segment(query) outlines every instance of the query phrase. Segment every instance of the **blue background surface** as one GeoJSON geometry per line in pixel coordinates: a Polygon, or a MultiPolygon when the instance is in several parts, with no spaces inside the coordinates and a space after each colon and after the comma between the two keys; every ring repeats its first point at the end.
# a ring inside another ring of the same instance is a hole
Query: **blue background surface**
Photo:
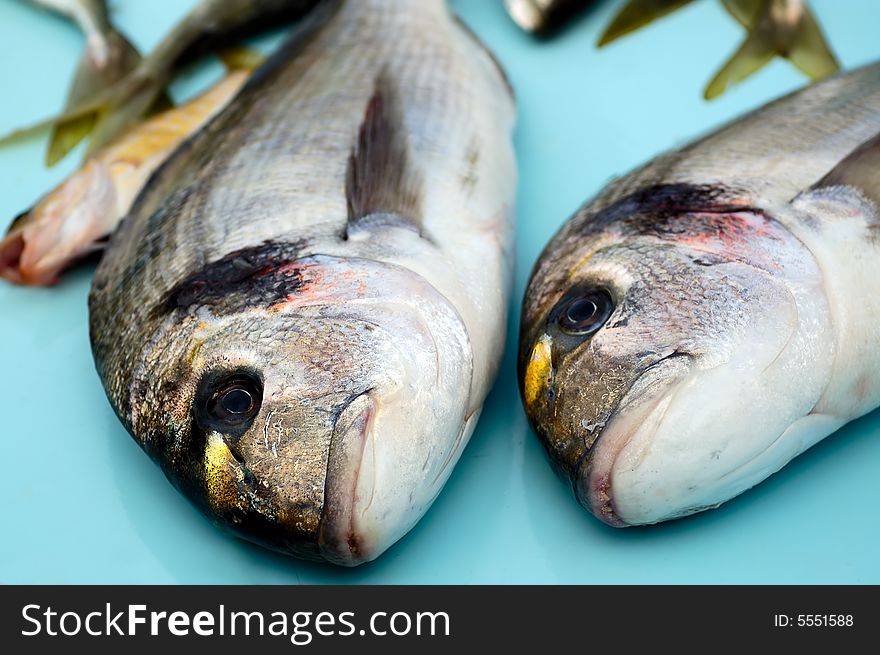
{"type": "MultiPolygon", "coordinates": [[[[702,87],[743,38],[742,31],[715,1],[704,0],[599,52],[593,45],[618,3],[604,0],[556,41],[541,45],[518,31],[503,13],[500,0],[456,0],[453,6],[494,51],[507,69],[518,95],[520,118],[516,134],[519,168],[517,276],[506,358],[477,431],[442,495],[417,527],[376,562],[351,570],[301,562],[262,550],[217,531],[179,495],[124,431],[109,407],[94,370],[88,343],[86,299],[92,268],[79,269],[50,291],[0,287],[0,436],[4,467],[0,479],[0,583],[294,583],[298,582],[463,583],[880,583],[880,511],[880,412],[846,426],[755,489],[718,509],[692,518],[645,529],[614,530],[599,523],[577,505],[567,487],[554,477],[519,405],[515,371],[517,309],[530,269],[542,246],[567,217],[611,178],[805,82],[781,59],[712,104],[701,100],[702,87]]],[[[60,107],[82,45],[81,34],[69,24],[14,0],[0,0],[0,133],[51,114],[60,107]]],[[[0,228],[76,166],[76,156],[47,171],[42,164],[45,136],[0,149],[0,228]]],[[[846,69],[880,58],[880,2],[813,0],[813,7],[846,69]]],[[[118,0],[114,6],[116,24],[145,52],[193,5],[192,0],[118,0]]],[[[220,71],[216,64],[189,73],[172,88],[179,100],[220,71]]]]}

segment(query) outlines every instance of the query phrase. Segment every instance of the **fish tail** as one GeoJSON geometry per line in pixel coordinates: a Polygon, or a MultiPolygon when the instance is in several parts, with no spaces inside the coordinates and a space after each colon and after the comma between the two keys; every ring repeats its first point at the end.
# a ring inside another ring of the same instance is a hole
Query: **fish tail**
{"type": "MultiPolygon", "coordinates": [[[[134,46],[121,34],[111,29],[104,35],[105,47],[101,58],[96,57],[92,49],[87,48],[79,64],[68,95],[65,111],[73,110],[112,88],[118,82],[134,71],[141,61],[141,56],[134,46]]],[[[53,125],[45,160],[47,166],[52,166],[62,159],[99,125],[101,116],[99,113],[88,113],[67,118],[61,118],[53,125]]]]}
{"type": "Polygon", "coordinates": [[[726,62],[709,83],[704,92],[704,98],[709,101],[719,96],[729,87],[742,81],[768,63],[776,54],[774,46],[764,33],[756,29],[750,32],[746,39],[730,59],[726,62]]]}
{"type": "Polygon", "coordinates": [[[241,46],[220,50],[217,55],[226,69],[230,72],[238,70],[251,71],[255,70],[264,64],[268,58],[257,50],[241,46]]]}
{"type": "MultiPolygon", "coordinates": [[[[164,70],[164,64],[155,66],[152,70],[142,65],[126,78],[122,89],[111,101],[105,110],[97,114],[97,118],[92,128],[87,156],[91,155],[149,117],[173,108],[174,104],[168,97],[165,91],[167,80],[165,75],[153,72],[155,70],[164,70]]],[[[266,58],[262,53],[243,46],[236,46],[219,51],[218,56],[228,71],[244,71],[251,72],[265,63],[266,58]]]]}
{"type": "Polygon", "coordinates": [[[829,76],[839,70],[839,63],[826,40],[818,23],[810,9],[805,4],[802,18],[794,40],[786,57],[802,72],[814,81],[829,76]]]}
{"type": "Polygon", "coordinates": [[[746,30],[749,31],[753,30],[760,20],[766,4],[768,0],[721,0],[722,7],[746,30]]]}
{"type": "Polygon", "coordinates": [[[796,67],[813,80],[818,80],[835,72],[840,68],[837,60],[827,43],[815,18],[805,2],[788,3],[783,0],[723,0],[724,7],[749,33],[747,39],[707,86],[704,96],[707,100],[717,97],[728,87],[745,79],[778,55],[789,59],[796,67]]]}
{"type": "Polygon", "coordinates": [[[119,93],[115,93],[104,109],[97,114],[94,126],[91,131],[86,157],[91,155],[155,112],[158,107],[167,106],[168,101],[164,99],[166,80],[150,75],[140,75],[136,72],[123,81],[131,83],[124,85],[119,93]]]}
{"type": "Polygon", "coordinates": [[[668,14],[692,2],[692,0],[629,0],[614,17],[601,36],[597,45],[601,47],[619,38],[639,29],[668,14]]]}
{"type": "MultiPolygon", "coordinates": [[[[100,58],[92,47],[86,48],[78,66],[68,94],[65,110],[73,109],[107,89],[133,70],[141,60],[141,56],[125,37],[113,29],[104,34],[103,45],[100,58]]],[[[92,113],[56,123],[52,128],[45,160],[46,166],[53,166],[65,156],[89,134],[96,122],[96,116],[92,113]]]]}

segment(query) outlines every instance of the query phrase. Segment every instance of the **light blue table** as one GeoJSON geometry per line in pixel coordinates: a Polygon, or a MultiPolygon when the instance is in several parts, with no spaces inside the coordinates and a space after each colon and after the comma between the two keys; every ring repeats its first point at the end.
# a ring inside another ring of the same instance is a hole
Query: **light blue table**
{"type": "MultiPolygon", "coordinates": [[[[376,562],[353,571],[301,562],[264,551],[217,531],[173,489],[127,435],[108,406],[93,367],[87,336],[86,299],[91,269],[77,271],[56,289],[33,291],[0,285],[0,518],[0,583],[293,583],[298,582],[455,583],[880,583],[880,414],[875,413],[844,428],[766,482],[718,510],[689,519],[646,529],[613,530],[587,515],[554,476],[521,410],[515,382],[516,308],[511,318],[506,359],[473,440],[437,503],[411,533],[376,562]]],[[[712,104],[701,100],[702,87],[740,40],[741,32],[714,1],[704,0],[654,26],[599,52],[592,47],[617,3],[604,1],[558,41],[538,45],[508,22],[498,0],[456,0],[453,6],[494,51],[507,69],[519,97],[520,119],[516,137],[520,173],[518,258],[514,305],[517,309],[529,271],[543,244],[571,213],[613,176],[804,83],[782,60],[712,104]]],[[[83,43],[76,29],[14,0],[0,0],[0,133],[58,109],[83,43]]],[[[0,149],[0,227],[76,166],[74,157],[48,172],[42,167],[42,138],[0,149]]],[[[812,2],[846,68],[880,58],[880,3],[867,0],[812,2]]],[[[116,21],[141,49],[148,50],[193,2],[117,0],[116,21]]],[[[174,86],[179,98],[218,69],[209,67],[174,86]]]]}

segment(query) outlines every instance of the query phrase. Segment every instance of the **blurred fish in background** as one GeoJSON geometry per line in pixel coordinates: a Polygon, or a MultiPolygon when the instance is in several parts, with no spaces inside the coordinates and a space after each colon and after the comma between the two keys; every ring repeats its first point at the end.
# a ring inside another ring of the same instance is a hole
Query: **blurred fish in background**
{"type": "MultiPolygon", "coordinates": [[[[65,111],[75,108],[111,86],[133,70],[142,59],[133,45],[111,23],[107,6],[104,0],[29,0],[30,3],[65,16],[78,24],[86,39],[86,46],[68,92],[65,111]]],[[[46,164],[50,166],[56,163],[93,128],[95,122],[93,114],[71,120],[63,129],[53,127],[46,155],[46,164]]],[[[159,104],[167,104],[167,97],[163,95],[159,104]]]]}
{"type": "Polygon", "coordinates": [[[4,237],[0,238],[0,277],[15,284],[49,286],[58,282],[61,273],[89,255],[103,250],[109,238],[155,170],[186,140],[218,113],[238,91],[258,64],[237,51],[222,54],[229,73],[212,87],[187,102],[159,113],[134,126],[89,157],[81,168],[14,220],[4,237]]]}
{"type": "MultiPolygon", "coordinates": [[[[56,163],[88,136],[87,157],[157,111],[169,107],[163,96],[168,85],[179,70],[206,55],[237,45],[243,39],[267,30],[281,27],[303,17],[320,0],[201,0],[189,14],[146,56],[113,83],[100,88],[75,79],[67,107],[61,114],[16,131],[0,139],[1,144],[47,127],[54,130],[47,161],[49,165],[56,163]]],[[[102,16],[105,23],[109,24],[103,2],[94,6],[91,12],[73,13],[74,0],[39,0],[41,4],[61,7],[70,5],[67,15],[102,16]]]]}
{"type": "MultiPolygon", "coordinates": [[[[777,56],[787,59],[813,82],[839,71],[839,64],[806,0],[720,0],[723,7],[748,32],[746,37],[731,57],[716,73],[704,90],[704,99],[715,99],[732,86],[741,82],[762,68],[777,56]]],[[[505,0],[505,6],[515,22],[525,30],[540,35],[547,35],[571,20],[578,11],[593,3],[586,0],[505,0]]],[[[598,41],[598,47],[602,47],[655,21],[693,2],[695,0],[628,0],[616,14],[598,41]]]]}

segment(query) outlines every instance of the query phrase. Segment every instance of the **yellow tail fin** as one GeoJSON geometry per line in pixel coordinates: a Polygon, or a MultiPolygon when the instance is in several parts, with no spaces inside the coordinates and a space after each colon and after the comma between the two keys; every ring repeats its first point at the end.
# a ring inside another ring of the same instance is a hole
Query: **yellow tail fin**
{"type": "Polygon", "coordinates": [[[692,0],[629,0],[625,6],[617,13],[599,39],[598,46],[601,47],[654,21],[692,2],[692,0]]]}

